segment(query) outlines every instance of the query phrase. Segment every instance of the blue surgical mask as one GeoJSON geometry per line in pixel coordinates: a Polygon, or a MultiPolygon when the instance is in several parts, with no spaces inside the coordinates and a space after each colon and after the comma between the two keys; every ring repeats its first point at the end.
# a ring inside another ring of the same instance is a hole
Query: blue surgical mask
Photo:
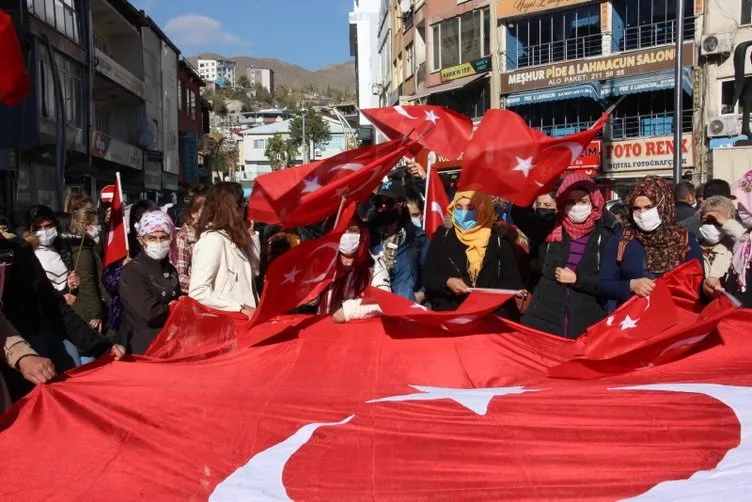
{"type": "Polygon", "coordinates": [[[418,217],[411,217],[411,220],[414,226],[420,228],[422,228],[422,219],[418,217]]]}
{"type": "Polygon", "coordinates": [[[465,230],[469,230],[477,226],[477,210],[454,209],[454,219],[456,223],[461,229],[465,230]]]}

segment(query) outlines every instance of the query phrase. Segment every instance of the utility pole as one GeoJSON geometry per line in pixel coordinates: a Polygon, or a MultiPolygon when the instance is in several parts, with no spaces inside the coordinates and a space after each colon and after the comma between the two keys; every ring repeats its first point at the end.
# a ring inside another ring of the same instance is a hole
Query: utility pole
{"type": "Polygon", "coordinates": [[[491,28],[490,40],[491,54],[491,68],[490,91],[491,92],[490,103],[492,109],[497,109],[501,107],[501,98],[500,94],[501,82],[501,78],[499,60],[499,44],[497,14],[497,6],[498,2],[495,0],[490,1],[490,20],[489,25],[491,28]]]}
{"type": "Polygon", "coordinates": [[[309,148],[307,139],[306,134],[306,116],[307,110],[304,108],[301,109],[302,115],[302,135],[303,157],[303,164],[306,164],[310,161],[308,160],[309,154],[309,148]]]}
{"type": "Polygon", "coordinates": [[[683,93],[682,85],[683,67],[683,44],[684,38],[683,34],[684,22],[684,1],[680,0],[677,3],[676,33],[675,77],[675,87],[674,92],[675,106],[674,127],[675,131],[674,140],[674,168],[673,173],[674,183],[680,183],[682,176],[682,169],[683,153],[682,149],[683,127],[683,93]]]}

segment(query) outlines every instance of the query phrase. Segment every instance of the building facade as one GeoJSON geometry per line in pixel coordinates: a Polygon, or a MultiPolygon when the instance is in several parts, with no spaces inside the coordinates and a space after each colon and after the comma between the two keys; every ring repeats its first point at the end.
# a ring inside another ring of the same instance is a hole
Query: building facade
{"type": "Polygon", "coordinates": [[[209,109],[208,104],[201,96],[201,89],[206,83],[194,67],[186,59],[182,59],[178,62],[177,73],[177,108],[178,150],[180,170],[179,177],[180,184],[187,185],[210,182],[209,170],[200,162],[199,154],[203,140],[203,136],[209,133],[209,109]]]}
{"type": "MultiPolygon", "coordinates": [[[[349,13],[350,33],[350,56],[355,58],[356,81],[356,99],[358,109],[379,108],[380,102],[381,67],[379,53],[379,14],[381,6],[381,0],[353,0],[353,10],[349,13]]],[[[361,143],[371,143],[375,140],[374,128],[364,116],[358,113],[358,138],[361,143]]]]}
{"type": "Polygon", "coordinates": [[[275,86],[274,79],[274,71],[270,69],[250,67],[246,69],[246,75],[252,88],[255,88],[256,85],[259,85],[267,90],[272,95],[274,95],[275,86]]]}
{"type": "Polygon", "coordinates": [[[236,63],[230,60],[199,59],[197,63],[200,76],[205,80],[216,84],[223,87],[234,87],[236,80],[236,63]]]}

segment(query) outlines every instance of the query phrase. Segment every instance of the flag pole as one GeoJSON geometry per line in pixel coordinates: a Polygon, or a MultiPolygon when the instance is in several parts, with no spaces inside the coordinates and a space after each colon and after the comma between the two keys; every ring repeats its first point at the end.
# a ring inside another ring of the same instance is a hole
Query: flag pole
{"type": "MultiPolygon", "coordinates": [[[[128,236],[127,231],[127,222],[125,222],[124,202],[120,172],[118,170],[116,173],[116,188],[118,191],[120,203],[120,210],[123,217],[123,221],[122,225],[125,236],[125,245],[127,253],[126,258],[128,257],[130,253],[128,236]]],[[[112,225],[112,213],[111,211],[110,221],[110,225],[112,225]]]]}
{"type": "Polygon", "coordinates": [[[427,207],[429,195],[429,188],[431,180],[431,171],[436,160],[436,156],[435,152],[431,151],[427,156],[426,177],[426,184],[424,198],[424,206],[422,222],[422,228],[425,232],[426,226],[428,210],[431,209],[427,207]]]}
{"type": "Polygon", "coordinates": [[[335,221],[333,227],[337,227],[339,223],[346,201],[346,198],[343,196],[340,203],[337,213],[335,221]]]}

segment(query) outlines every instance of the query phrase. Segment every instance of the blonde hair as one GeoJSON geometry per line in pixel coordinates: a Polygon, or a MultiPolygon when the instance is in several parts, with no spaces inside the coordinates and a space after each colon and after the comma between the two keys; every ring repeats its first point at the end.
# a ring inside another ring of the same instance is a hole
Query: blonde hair
{"type": "Polygon", "coordinates": [[[733,218],[735,214],[735,209],[734,202],[730,199],[724,196],[716,195],[709,198],[703,201],[700,211],[701,217],[704,217],[709,211],[717,211],[723,213],[729,218],[733,218]]]}
{"type": "Polygon", "coordinates": [[[75,210],[71,214],[71,218],[69,226],[69,231],[75,235],[82,236],[86,234],[90,226],[94,225],[97,220],[97,215],[93,208],[83,207],[75,210]]]}

